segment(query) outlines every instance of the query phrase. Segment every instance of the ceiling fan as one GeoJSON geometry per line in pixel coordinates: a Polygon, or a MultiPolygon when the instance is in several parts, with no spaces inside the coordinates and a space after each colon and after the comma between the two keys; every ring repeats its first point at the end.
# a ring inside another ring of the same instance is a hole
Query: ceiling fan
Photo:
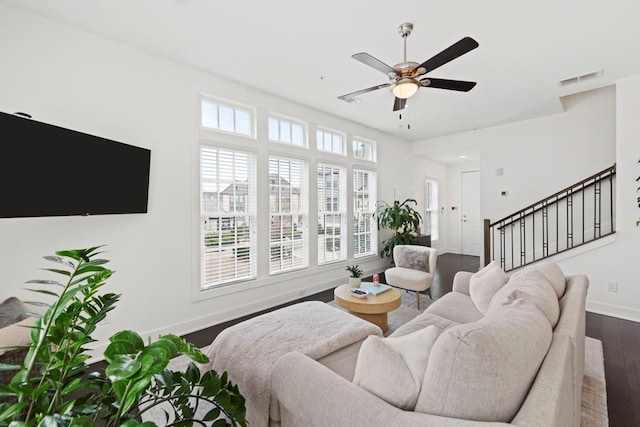
{"type": "Polygon", "coordinates": [[[353,102],[356,96],[390,86],[395,98],[393,111],[404,110],[408,98],[415,94],[420,87],[426,87],[467,92],[475,86],[476,82],[423,77],[427,73],[478,47],[478,43],[472,37],[465,37],[421,64],[407,61],[407,54],[406,42],[413,29],[413,23],[404,23],[398,27],[398,31],[404,41],[404,55],[403,62],[399,63],[392,67],[365,52],[357,53],[351,57],[388,75],[390,82],[346,94],[337,98],[349,102],[353,102]]]}

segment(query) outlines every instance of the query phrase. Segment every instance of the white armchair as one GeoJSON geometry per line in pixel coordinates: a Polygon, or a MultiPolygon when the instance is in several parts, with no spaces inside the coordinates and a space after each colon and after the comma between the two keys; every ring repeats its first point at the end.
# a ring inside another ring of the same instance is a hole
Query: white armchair
{"type": "Polygon", "coordinates": [[[395,245],[393,252],[393,258],[396,266],[385,270],[385,278],[387,283],[392,286],[416,292],[417,308],[420,309],[420,292],[426,290],[430,298],[431,297],[430,288],[433,282],[436,270],[437,253],[435,249],[429,247],[416,245],[395,245]]]}

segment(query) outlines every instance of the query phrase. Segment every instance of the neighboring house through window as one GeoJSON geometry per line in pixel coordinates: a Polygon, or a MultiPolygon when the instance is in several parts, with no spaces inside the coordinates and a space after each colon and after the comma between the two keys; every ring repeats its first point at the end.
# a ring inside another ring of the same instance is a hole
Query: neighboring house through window
{"type": "Polygon", "coordinates": [[[375,254],[377,248],[376,244],[377,238],[377,228],[372,215],[375,209],[376,195],[376,186],[375,173],[364,170],[354,169],[353,174],[353,221],[354,219],[353,232],[354,240],[353,253],[354,257],[360,257],[375,254]]]}
{"type": "Polygon", "coordinates": [[[256,274],[256,244],[255,240],[256,204],[255,158],[251,153],[207,146],[201,146],[200,154],[201,172],[201,241],[202,245],[201,256],[201,288],[208,288],[243,279],[253,278],[256,274]]]}
{"type": "Polygon", "coordinates": [[[270,245],[270,273],[276,273],[301,268],[308,267],[308,202],[307,185],[306,181],[307,173],[307,165],[304,161],[271,156],[269,160],[269,185],[270,229],[269,235],[270,245]]]}
{"type": "Polygon", "coordinates": [[[317,169],[318,215],[318,264],[346,259],[346,181],[344,168],[338,166],[319,163],[317,169]]]}

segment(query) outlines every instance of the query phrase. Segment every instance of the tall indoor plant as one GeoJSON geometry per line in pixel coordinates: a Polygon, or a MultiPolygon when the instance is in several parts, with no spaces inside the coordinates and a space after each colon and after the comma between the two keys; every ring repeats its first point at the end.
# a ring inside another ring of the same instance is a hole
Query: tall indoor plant
{"type": "Polygon", "coordinates": [[[245,402],[237,387],[228,381],[226,373],[219,375],[213,370],[201,374],[197,366],[192,362],[185,372],[173,372],[166,369],[170,359],[183,353],[198,363],[206,363],[209,359],[192,344],[175,335],[166,335],[146,344],[136,332],[130,330],[120,331],[109,338],[110,343],[104,352],[106,370],[89,373],[88,358],[85,346],[93,340],[91,335],[119,300],[120,295],[100,292],[107,280],[114,272],[104,266],[108,261],[97,257],[99,247],[85,249],[61,251],[44,258],[58,265],[47,270],[64,278],[61,282],[54,280],[32,280],[26,283],[42,285],[42,289],[30,289],[35,292],[55,298],[52,303],[36,302],[30,304],[46,307],[45,315],[38,315],[31,333],[32,342],[22,365],[1,365],[0,369],[17,371],[9,384],[0,384],[0,396],[8,397],[11,401],[0,403],[0,426],[22,427],[33,426],[156,426],[151,422],[141,422],[144,412],[157,405],[164,404],[167,425],[204,425],[203,421],[214,421],[214,426],[234,425],[245,426],[245,402]],[[196,420],[196,410],[206,402],[209,411],[196,420]]]}
{"type": "Polygon", "coordinates": [[[420,214],[415,208],[417,204],[416,199],[406,199],[401,203],[396,200],[390,205],[382,200],[378,202],[373,216],[376,217],[378,230],[385,229],[390,229],[392,233],[391,237],[383,242],[383,246],[380,255],[389,257],[393,262],[393,248],[399,244],[413,244],[417,243],[417,239],[418,229],[422,218],[420,214]]]}

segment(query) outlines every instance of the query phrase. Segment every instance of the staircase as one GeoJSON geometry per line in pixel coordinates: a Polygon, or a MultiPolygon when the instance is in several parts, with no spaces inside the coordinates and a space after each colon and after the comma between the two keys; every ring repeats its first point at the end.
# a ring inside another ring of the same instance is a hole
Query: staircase
{"type": "Polygon", "coordinates": [[[497,260],[505,271],[514,270],[549,257],[581,246],[615,233],[615,181],[616,169],[615,164],[610,167],[510,215],[494,222],[484,219],[484,261],[486,266],[491,260],[497,260]]]}

